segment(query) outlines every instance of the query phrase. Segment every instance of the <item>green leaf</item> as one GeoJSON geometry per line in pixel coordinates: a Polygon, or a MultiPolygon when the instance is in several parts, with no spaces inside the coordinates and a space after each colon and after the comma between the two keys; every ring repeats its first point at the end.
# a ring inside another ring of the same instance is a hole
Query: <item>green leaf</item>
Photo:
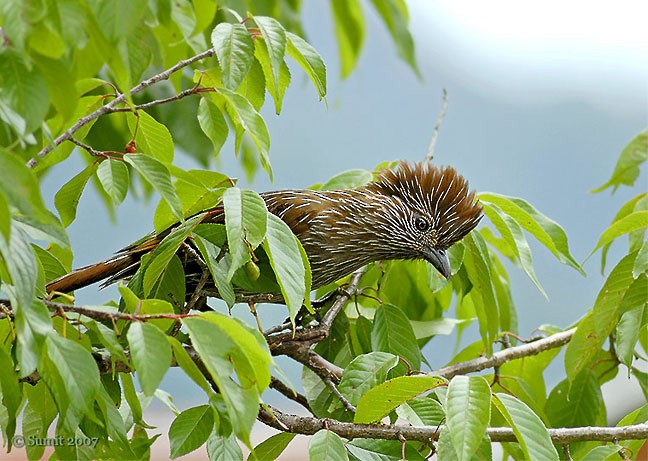
{"type": "Polygon", "coordinates": [[[372,3],[387,27],[396,45],[400,57],[419,75],[415,57],[414,42],[408,27],[408,15],[407,6],[404,0],[371,0],[372,3]]]}
{"type": "MultiPolygon", "coordinates": [[[[15,326],[17,339],[16,344],[16,355],[20,370],[20,377],[23,378],[32,373],[37,367],[42,356],[42,350],[45,340],[52,333],[52,322],[50,314],[44,304],[40,300],[32,299],[30,294],[31,303],[23,304],[16,303],[17,307],[15,311],[15,326]]],[[[9,295],[12,296],[12,291],[5,285],[2,289],[6,289],[9,295]]],[[[12,300],[12,306],[16,299],[15,295],[12,300]]]]}
{"type": "MultiPolygon", "coordinates": [[[[34,386],[24,386],[24,390],[27,403],[23,412],[22,431],[23,437],[47,437],[48,429],[58,414],[55,402],[44,381],[42,381],[34,386]]],[[[45,448],[44,446],[32,446],[26,445],[27,456],[29,460],[41,459],[45,448]]]]}
{"type": "Polygon", "coordinates": [[[0,88],[4,89],[0,95],[0,103],[5,103],[15,114],[19,114],[26,122],[22,132],[17,133],[21,138],[31,133],[41,125],[48,111],[50,99],[47,84],[37,66],[28,66],[23,56],[9,49],[3,51],[3,56],[0,62],[0,88]]]}
{"type": "Polygon", "coordinates": [[[406,403],[417,396],[438,386],[446,384],[446,380],[442,378],[426,375],[414,375],[412,376],[403,376],[391,379],[382,384],[375,387],[370,390],[363,395],[358,402],[357,409],[354,419],[354,423],[365,424],[371,423],[381,419],[390,413],[401,404],[406,403]]]}
{"type": "Polygon", "coordinates": [[[209,138],[211,140],[214,147],[214,154],[218,155],[226,140],[229,132],[227,124],[223,114],[217,106],[207,98],[201,98],[198,109],[197,117],[200,126],[203,131],[209,138]]]}
{"type": "Polygon", "coordinates": [[[0,419],[0,423],[2,427],[2,433],[5,439],[9,441],[9,449],[11,449],[12,439],[15,433],[16,425],[16,419],[21,411],[23,394],[22,384],[19,384],[19,377],[15,370],[15,364],[8,350],[4,346],[0,346],[0,367],[3,371],[0,375],[0,394],[2,401],[3,408],[0,412],[4,413],[3,418],[0,419]]]}
{"type": "Polygon", "coordinates": [[[553,427],[566,427],[595,426],[601,423],[605,424],[604,417],[602,422],[601,415],[605,417],[605,405],[597,377],[589,370],[585,369],[580,372],[571,383],[566,379],[560,382],[551,392],[546,402],[545,409],[549,424],[553,427]]]}
{"type": "MultiPolygon", "coordinates": [[[[393,461],[401,461],[403,458],[403,446],[401,442],[396,440],[383,440],[356,438],[346,444],[347,451],[358,460],[393,461]]],[[[425,461],[426,459],[411,443],[405,444],[405,455],[404,459],[408,461],[425,461]]]]}
{"type": "Polygon", "coordinates": [[[235,187],[226,190],[223,195],[223,204],[225,212],[225,220],[229,250],[232,257],[232,262],[227,277],[227,282],[231,281],[235,271],[248,261],[251,257],[250,253],[262,242],[266,234],[267,222],[267,209],[264,201],[256,192],[249,190],[242,190],[235,187]]]}
{"type": "Polygon", "coordinates": [[[491,391],[488,383],[482,376],[456,376],[450,382],[446,396],[445,408],[447,417],[446,428],[449,432],[459,460],[470,460],[477,451],[490,421],[491,391]]]}
{"type": "Polygon", "coordinates": [[[259,333],[231,318],[213,312],[197,317],[185,318],[183,324],[188,332],[194,347],[217,385],[221,395],[235,434],[250,447],[249,434],[257,416],[261,393],[269,386],[270,378],[269,367],[271,360],[266,341],[259,337],[259,333]],[[232,375],[235,371],[238,382],[232,381],[232,375]]]}
{"type": "Polygon", "coordinates": [[[243,454],[235,436],[233,435],[226,437],[218,435],[214,430],[207,441],[207,450],[210,461],[222,461],[243,460],[243,454]]]}
{"type": "Polygon", "coordinates": [[[468,274],[473,287],[465,298],[469,298],[475,305],[475,311],[479,320],[479,327],[482,340],[487,346],[487,353],[492,353],[492,343],[498,334],[500,322],[498,300],[495,293],[493,270],[491,258],[485,243],[479,232],[472,232],[463,240],[466,250],[464,258],[464,266],[468,274]]]}
{"type": "Polygon", "coordinates": [[[134,458],[135,456],[128,442],[127,429],[123,419],[112,398],[104,388],[100,386],[96,402],[103,416],[106,426],[106,432],[111,439],[117,443],[122,452],[112,453],[123,458],[134,458]]]}
{"type": "Polygon", "coordinates": [[[166,373],[171,363],[171,348],[165,334],[156,327],[147,323],[139,322],[134,322],[130,325],[127,336],[130,347],[131,357],[136,370],[141,387],[145,395],[152,396],[166,373]]]}
{"type": "MultiPolygon", "coordinates": [[[[231,182],[226,176],[216,172],[196,170],[190,170],[186,172],[181,172],[182,176],[177,179],[174,185],[178,196],[182,204],[183,210],[183,216],[188,217],[193,216],[205,210],[211,209],[218,205],[225,189],[231,186],[231,182]]],[[[165,201],[160,201],[154,215],[154,224],[159,233],[176,223],[177,219],[172,213],[168,205],[165,201]]],[[[180,173],[177,168],[173,168],[173,174],[177,176],[180,173]]]]}
{"type": "Polygon", "coordinates": [[[121,204],[127,195],[129,184],[129,176],[128,169],[123,161],[109,159],[101,162],[97,169],[97,175],[105,191],[110,197],[115,205],[121,204]]]}
{"type": "Polygon", "coordinates": [[[182,222],[183,219],[183,212],[182,205],[171,182],[169,171],[165,165],[155,158],[141,154],[128,154],[124,156],[124,160],[133,166],[144,179],[149,182],[167,203],[171,209],[175,217],[182,222]]]}
{"type": "Polygon", "coordinates": [[[241,126],[243,130],[249,134],[259,151],[261,163],[272,179],[272,175],[269,162],[270,139],[267,127],[263,118],[247,99],[240,95],[230,91],[225,88],[219,88],[219,93],[225,97],[228,104],[229,113],[232,119],[241,126]]]}
{"type": "MultiPolygon", "coordinates": [[[[611,272],[598,295],[593,308],[588,313],[579,323],[578,328],[568,345],[565,354],[565,368],[569,379],[573,380],[576,376],[593,358],[614,329],[619,319],[622,302],[634,281],[631,272],[637,252],[624,257],[611,272]]],[[[634,300],[636,296],[631,296],[628,300],[634,300]]]]}
{"type": "Polygon", "coordinates": [[[8,273],[9,279],[4,280],[3,290],[5,290],[15,305],[16,310],[24,309],[28,309],[31,304],[36,287],[36,282],[38,275],[38,265],[27,235],[14,221],[12,224],[9,241],[5,241],[5,238],[0,238],[0,255],[2,258],[0,262],[3,263],[8,273]]]}
{"type": "Polygon", "coordinates": [[[267,461],[276,460],[285,450],[288,445],[294,438],[297,434],[295,433],[281,432],[270,437],[255,447],[247,461],[267,461]]]}
{"type": "Polygon", "coordinates": [[[332,0],[331,4],[333,15],[336,36],[340,55],[341,65],[341,77],[344,78],[348,77],[356,65],[364,41],[365,29],[364,18],[360,2],[357,0],[332,0]]]}
{"type": "Polygon", "coordinates": [[[444,409],[438,401],[428,396],[423,397],[417,397],[403,404],[396,409],[396,412],[399,417],[407,421],[414,426],[437,426],[446,421],[446,415],[444,409]]]}
{"type": "Polygon", "coordinates": [[[218,293],[231,309],[236,299],[232,282],[227,280],[227,274],[229,271],[229,265],[230,261],[227,255],[221,255],[222,248],[215,245],[210,241],[198,235],[194,235],[194,240],[199,251],[208,267],[215,285],[218,290],[218,293]],[[220,261],[217,258],[222,257],[220,261]]]}
{"type": "Polygon", "coordinates": [[[87,167],[61,187],[55,196],[55,205],[58,211],[64,226],[67,227],[74,221],[78,204],[82,193],[88,181],[97,168],[98,164],[94,162],[87,167]]]}
{"type": "Polygon", "coordinates": [[[260,64],[264,75],[267,88],[275,103],[275,114],[280,114],[282,107],[282,103],[285,92],[289,85],[291,80],[291,75],[288,67],[282,59],[279,69],[278,76],[278,80],[275,80],[275,71],[273,67],[273,62],[265,41],[258,41],[255,47],[255,54],[256,58],[260,64]]]}
{"type": "MultiPolygon", "coordinates": [[[[88,330],[96,335],[100,343],[110,352],[113,359],[122,361],[127,364],[130,363],[128,359],[114,329],[92,319],[83,320],[84,325],[88,330]]],[[[93,310],[104,310],[108,312],[118,312],[118,309],[111,306],[101,306],[97,307],[93,307],[93,310]]]]}
{"type": "Polygon", "coordinates": [[[636,211],[611,224],[602,234],[597,244],[588,257],[590,256],[600,248],[610,243],[621,236],[634,231],[645,229],[648,225],[648,211],[636,211]]]}
{"type": "Polygon", "coordinates": [[[639,175],[640,171],[639,167],[648,159],[648,128],[638,134],[623,150],[620,155],[611,178],[604,184],[591,192],[598,193],[612,186],[614,191],[621,185],[633,186],[639,175]]]}
{"type": "MultiPolygon", "coordinates": [[[[256,111],[260,111],[265,102],[266,92],[266,78],[264,74],[264,69],[258,59],[255,58],[247,75],[239,87],[236,92],[244,97],[248,100],[256,111]]],[[[266,47],[262,40],[255,43],[255,57],[257,54],[257,47],[261,46],[266,47]]],[[[244,138],[242,145],[238,150],[244,153],[244,148],[246,143],[244,138]]]]}
{"type": "Polygon", "coordinates": [[[79,344],[71,340],[62,337],[55,333],[51,333],[47,337],[38,369],[55,398],[61,419],[59,423],[67,431],[73,431],[80,421],[82,417],[94,415],[94,400],[100,386],[99,374],[96,363],[89,351],[79,344]]]}
{"type": "Polygon", "coordinates": [[[559,457],[549,435],[545,426],[537,415],[531,411],[531,409],[522,402],[507,394],[499,393],[493,396],[493,403],[512,428],[521,447],[526,459],[535,460],[553,460],[558,461],[559,457]]]}
{"type": "Polygon", "coordinates": [[[194,240],[209,269],[219,294],[223,300],[227,303],[230,308],[235,304],[235,293],[231,281],[226,280],[229,270],[226,263],[225,256],[218,262],[218,258],[221,252],[221,248],[199,235],[195,235],[194,240]]]}
{"type": "Polygon", "coordinates": [[[116,44],[124,37],[135,32],[136,28],[141,27],[140,19],[146,12],[146,4],[139,4],[139,2],[131,2],[127,0],[119,0],[108,3],[98,2],[90,5],[100,27],[101,31],[112,44],[116,44]]]}
{"type": "MultiPolygon", "coordinates": [[[[596,461],[607,460],[611,456],[617,454],[621,455],[620,447],[614,444],[609,445],[599,446],[593,448],[584,455],[579,461],[596,461]]],[[[616,455],[613,459],[618,457],[616,455]]]]}
{"type": "Polygon", "coordinates": [[[175,228],[158,244],[150,255],[141,265],[141,270],[143,274],[143,287],[145,296],[149,295],[166,270],[171,260],[186,239],[200,223],[205,215],[201,213],[191,218],[180,224],[175,228]]]}
{"type": "Polygon", "coordinates": [[[444,318],[440,319],[424,321],[418,321],[410,320],[410,323],[417,339],[427,338],[438,335],[442,335],[447,336],[452,334],[457,326],[463,326],[470,323],[475,319],[465,319],[461,320],[452,318],[444,318]]]}
{"type": "Polygon", "coordinates": [[[215,50],[222,72],[222,78],[224,86],[231,90],[236,90],[246,75],[252,65],[254,50],[254,43],[246,27],[241,24],[220,23],[214,29],[211,35],[211,43],[215,50]]]}
{"type": "Polygon", "coordinates": [[[262,16],[254,16],[253,18],[259,29],[263,38],[263,46],[260,41],[256,43],[255,55],[263,67],[268,89],[275,101],[276,113],[279,114],[281,110],[281,102],[286,89],[290,81],[290,74],[284,60],[287,43],[286,32],[283,26],[274,18],[262,16]]]}
{"type": "MultiPolygon", "coordinates": [[[[72,118],[76,110],[78,99],[70,96],[76,94],[75,85],[75,77],[70,71],[67,64],[63,60],[59,60],[60,56],[51,56],[53,59],[38,56],[36,60],[37,66],[47,83],[47,87],[52,104],[60,114],[63,121],[67,121],[72,118]]],[[[46,28],[39,27],[34,30],[46,31],[46,28]]],[[[61,42],[61,51],[65,51],[65,45],[61,42]]],[[[48,38],[56,37],[56,35],[51,33],[48,38]]]]}
{"type": "Polygon", "coordinates": [[[11,219],[11,214],[8,202],[3,192],[0,191],[0,229],[1,237],[7,241],[10,239],[11,219]]]}
{"type": "Polygon", "coordinates": [[[335,433],[329,430],[323,429],[314,434],[311,439],[309,445],[309,459],[314,460],[336,461],[349,459],[343,440],[335,433]]]}
{"type": "Polygon", "coordinates": [[[634,278],[638,278],[640,274],[648,272],[648,239],[646,239],[643,244],[637,255],[635,262],[633,266],[632,275],[634,278]]]}
{"type": "MultiPolygon", "coordinates": [[[[642,325],[642,319],[645,315],[648,319],[648,307],[644,304],[630,309],[621,315],[619,322],[616,326],[616,352],[619,360],[629,368],[631,368],[635,353],[634,351],[637,343],[642,325]]],[[[645,282],[645,277],[643,277],[644,282],[643,287],[644,293],[648,292],[648,287],[645,282]]]]}
{"type": "Polygon", "coordinates": [[[326,67],[323,60],[317,51],[313,47],[300,37],[290,32],[286,32],[286,36],[288,40],[287,54],[295,60],[310,78],[318,93],[320,100],[325,97],[327,92],[326,79],[326,67]]]}
{"type": "Polygon", "coordinates": [[[320,190],[355,189],[365,185],[373,179],[372,173],[366,170],[358,169],[350,170],[341,173],[328,180],[325,184],[321,186],[320,190]]]}
{"type": "Polygon", "coordinates": [[[189,355],[189,354],[182,344],[174,337],[168,336],[167,338],[172,346],[173,354],[176,362],[185,373],[190,378],[210,396],[213,392],[210,385],[196,364],[189,355]]]}
{"type": "Polygon", "coordinates": [[[543,245],[548,249],[563,263],[577,270],[582,274],[584,273],[581,267],[569,252],[567,236],[561,226],[535,209],[532,205],[520,198],[512,197],[491,193],[482,193],[477,196],[481,202],[490,203],[498,206],[503,212],[511,217],[521,226],[530,233],[543,245]]]}
{"type": "Polygon", "coordinates": [[[291,321],[293,322],[305,299],[310,294],[310,287],[305,286],[304,281],[307,277],[306,268],[302,259],[299,242],[290,229],[282,220],[272,214],[268,214],[266,235],[263,245],[275,274],[288,309],[291,321]]]}
{"type": "Polygon", "coordinates": [[[484,212],[497,229],[513,251],[524,271],[541,293],[548,299],[547,295],[536,276],[534,271],[532,253],[521,226],[513,219],[509,216],[505,214],[495,205],[490,205],[483,203],[484,212]]]}
{"type": "MultiPolygon", "coordinates": [[[[382,304],[376,311],[374,318],[374,323],[371,335],[372,350],[387,352],[404,358],[412,368],[412,370],[419,370],[421,363],[421,353],[412,328],[405,314],[397,307],[390,304],[382,304]]],[[[405,364],[399,364],[392,373],[397,375],[406,373],[407,369],[405,364]]]]}
{"type": "Polygon", "coordinates": [[[171,458],[177,458],[195,450],[204,444],[212,432],[214,425],[214,420],[213,411],[210,405],[203,405],[190,408],[179,414],[172,423],[169,429],[169,437],[171,454],[171,458]]]}
{"type": "Polygon", "coordinates": [[[13,186],[3,188],[3,194],[9,204],[17,208],[23,215],[32,216],[42,222],[57,222],[48,211],[42,199],[38,180],[33,171],[26,167],[23,161],[13,154],[3,151],[0,155],[0,183],[5,184],[10,184],[13,186]]]}
{"type": "MultiPolygon", "coordinates": [[[[351,404],[356,406],[362,395],[377,385],[383,383],[387,377],[387,373],[398,364],[398,357],[392,354],[383,352],[372,352],[370,353],[361,355],[353,359],[345,369],[338,388],[341,394],[347,398],[351,404]]],[[[335,409],[340,408],[341,404],[338,399],[334,401],[335,409]]]]}
{"type": "MultiPolygon", "coordinates": [[[[648,211],[648,192],[638,195],[624,204],[620,208],[612,221],[611,225],[631,214],[636,211],[648,211]]],[[[642,235],[646,232],[640,230],[630,233],[629,238],[629,242],[630,252],[636,250],[638,247],[635,242],[639,240],[644,240],[642,235]]],[[[607,254],[612,242],[608,242],[601,250],[601,274],[605,274],[605,267],[607,258],[607,254]]]]}
{"type": "Polygon", "coordinates": [[[138,110],[138,117],[131,115],[127,118],[131,132],[135,134],[138,152],[142,152],[164,163],[172,163],[174,156],[174,145],[172,137],[167,127],[156,120],[150,115],[142,110],[138,110]]]}

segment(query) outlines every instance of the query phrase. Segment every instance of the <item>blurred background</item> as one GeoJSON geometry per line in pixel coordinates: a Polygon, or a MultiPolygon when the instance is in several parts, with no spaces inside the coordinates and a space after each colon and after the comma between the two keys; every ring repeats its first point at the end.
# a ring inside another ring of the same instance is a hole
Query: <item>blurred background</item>
{"type": "MultiPolygon", "coordinates": [[[[400,59],[385,28],[372,9],[367,6],[367,36],[357,69],[345,80],[340,79],[339,61],[328,2],[304,1],[304,29],[311,44],[321,53],[328,67],[328,101],[320,102],[311,84],[296,71],[280,116],[275,116],[273,104],[266,104],[263,114],[270,130],[274,183],[260,170],[252,182],[246,179],[230,143],[224,147],[214,167],[240,180],[239,185],[260,191],[284,188],[304,188],[351,168],[373,169],[381,161],[398,159],[419,160],[424,157],[440,109],[443,87],[449,92],[449,104],[435,151],[435,163],[454,165],[478,191],[490,191],[524,198],[564,227],[570,239],[570,248],[577,260],[584,260],[621,205],[647,187],[644,171],[637,188],[592,194],[588,191],[603,184],[611,174],[620,151],[648,122],[648,33],[645,26],[648,4],[643,1],[620,1],[603,7],[591,2],[550,0],[532,4],[507,0],[491,2],[408,0],[420,78],[400,59]]],[[[519,319],[519,334],[528,338],[544,322],[567,328],[591,307],[603,282],[598,254],[585,263],[586,278],[559,263],[549,252],[532,243],[536,272],[550,299],[545,299],[518,268],[509,268],[519,319]]],[[[152,230],[152,218],[157,199],[145,205],[128,199],[118,210],[115,223],[110,221],[92,188],[87,188],[81,199],[76,221],[68,229],[79,267],[102,259],[152,230]]],[[[609,421],[613,423],[644,401],[638,385],[621,374],[605,387],[609,421]]],[[[204,394],[180,373],[170,370],[162,384],[180,410],[203,403],[204,394]]],[[[72,160],[54,170],[46,179],[45,192],[52,209],[54,192],[84,165],[79,152],[76,167],[72,160]]],[[[424,353],[435,368],[451,357],[456,337],[436,337],[424,353]]],[[[159,428],[164,440],[173,415],[164,405],[154,401],[145,419],[159,428]]],[[[78,303],[99,304],[115,296],[114,286],[101,292],[95,286],[78,292],[78,303]]],[[[271,306],[260,309],[265,326],[281,321],[288,315],[283,307],[271,306]]],[[[546,374],[548,390],[564,376],[562,361],[559,356],[546,374]]],[[[280,358],[277,362],[297,389],[301,389],[299,368],[280,358]]],[[[300,411],[273,391],[267,391],[266,400],[290,411],[300,411]]],[[[626,243],[617,242],[610,251],[608,270],[618,261],[626,243]]],[[[233,314],[253,322],[246,306],[238,306],[233,314]]],[[[477,336],[476,328],[465,333],[462,344],[471,343],[477,336]]],[[[198,167],[180,153],[176,158],[179,165],[198,167]]],[[[266,427],[258,426],[257,442],[267,437],[266,427]]]]}

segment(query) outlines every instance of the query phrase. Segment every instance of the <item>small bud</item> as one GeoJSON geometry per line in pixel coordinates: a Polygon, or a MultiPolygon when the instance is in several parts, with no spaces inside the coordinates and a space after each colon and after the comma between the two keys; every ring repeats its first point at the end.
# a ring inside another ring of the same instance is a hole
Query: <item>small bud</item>
{"type": "Polygon", "coordinates": [[[125,149],[124,149],[127,154],[132,154],[137,152],[137,149],[135,140],[131,140],[126,144],[125,149]]]}
{"type": "Polygon", "coordinates": [[[248,261],[245,265],[245,270],[249,278],[255,281],[259,278],[260,274],[260,270],[258,266],[255,262],[251,261],[248,261]]]}

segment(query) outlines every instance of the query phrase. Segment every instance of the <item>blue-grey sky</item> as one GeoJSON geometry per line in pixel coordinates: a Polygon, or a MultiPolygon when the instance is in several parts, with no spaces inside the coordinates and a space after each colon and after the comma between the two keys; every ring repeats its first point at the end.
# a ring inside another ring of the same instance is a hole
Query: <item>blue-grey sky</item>
{"type": "MultiPolygon", "coordinates": [[[[449,91],[449,106],[437,145],[435,162],[454,165],[479,191],[491,191],[524,198],[565,227],[574,256],[581,262],[595,245],[598,237],[623,203],[646,188],[645,174],[635,190],[620,189],[613,197],[609,192],[592,195],[587,191],[606,182],[624,145],[647,125],[648,45],[643,21],[648,15],[644,1],[617,2],[613,9],[598,7],[593,2],[544,2],[532,7],[509,1],[483,3],[462,1],[448,2],[415,0],[408,2],[422,81],[397,57],[396,50],[382,23],[368,7],[366,44],[355,72],[346,81],[340,81],[337,50],[327,2],[304,2],[304,30],[327,64],[329,84],[328,106],[319,100],[309,81],[295,68],[281,116],[276,116],[271,101],[263,111],[270,131],[274,185],[260,172],[252,185],[256,190],[308,187],[349,168],[372,168],[384,160],[400,159],[419,160],[424,156],[440,106],[442,87],[449,91]]],[[[587,278],[558,263],[549,252],[533,244],[536,272],[550,299],[544,299],[520,270],[510,267],[514,298],[517,304],[521,336],[527,336],[542,322],[567,327],[591,307],[604,280],[599,271],[599,256],[594,257],[586,264],[587,278]]],[[[87,190],[80,202],[77,221],[68,228],[79,266],[102,259],[151,230],[154,204],[145,205],[128,200],[119,209],[117,223],[112,225],[93,192],[87,190]]],[[[203,397],[183,390],[188,384],[172,371],[161,386],[172,393],[181,408],[203,397]]],[[[57,168],[46,180],[46,191],[53,191],[82,168],[80,160],[57,168]]],[[[433,366],[442,366],[454,346],[454,338],[437,340],[425,353],[433,366]]],[[[220,170],[232,176],[244,177],[229,143],[220,155],[220,170]]],[[[79,294],[79,302],[100,303],[115,292],[87,289],[79,294]]],[[[617,243],[611,254],[610,265],[624,252],[625,241],[617,243]]],[[[281,308],[270,310],[277,321],[286,317],[281,308]]],[[[291,380],[298,385],[296,367],[290,367],[291,380]]]]}

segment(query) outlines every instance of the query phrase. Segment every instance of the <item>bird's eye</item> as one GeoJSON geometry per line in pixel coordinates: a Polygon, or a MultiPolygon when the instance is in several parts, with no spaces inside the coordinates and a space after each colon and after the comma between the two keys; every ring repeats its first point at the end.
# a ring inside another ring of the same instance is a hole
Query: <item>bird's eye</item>
{"type": "Polygon", "coordinates": [[[427,220],[424,218],[419,216],[415,218],[414,223],[416,229],[422,232],[424,232],[429,229],[429,224],[427,220]]]}

